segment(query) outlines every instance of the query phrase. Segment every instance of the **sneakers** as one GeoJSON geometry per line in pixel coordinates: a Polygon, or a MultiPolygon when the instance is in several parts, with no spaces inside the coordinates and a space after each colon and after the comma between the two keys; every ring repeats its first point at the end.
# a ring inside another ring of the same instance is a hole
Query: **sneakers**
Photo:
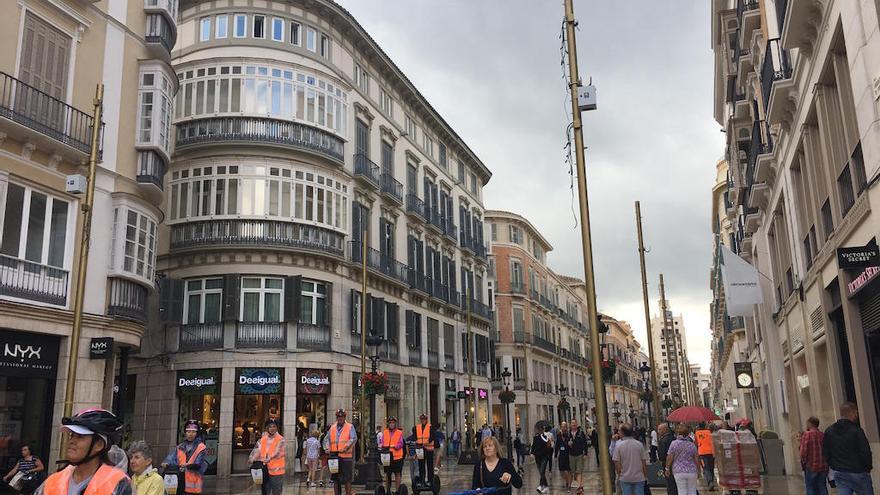
{"type": "Polygon", "coordinates": [[[323,480],[319,480],[318,485],[318,486],[323,488],[324,486],[324,482],[323,480]]]}
{"type": "Polygon", "coordinates": [[[539,485],[536,491],[539,493],[546,493],[549,491],[549,487],[547,486],[539,485]]]}

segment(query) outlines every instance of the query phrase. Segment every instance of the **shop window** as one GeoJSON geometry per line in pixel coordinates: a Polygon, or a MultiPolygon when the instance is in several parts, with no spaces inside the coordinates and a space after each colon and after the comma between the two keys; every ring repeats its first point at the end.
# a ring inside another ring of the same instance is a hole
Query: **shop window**
{"type": "Polygon", "coordinates": [[[222,304],[223,282],[221,278],[213,278],[209,279],[187,280],[184,314],[184,321],[188,324],[217,323],[221,321],[222,311],[222,304]]]}
{"type": "Polygon", "coordinates": [[[236,393],[234,402],[233,423],[233,449],[250,451],[261,437],[265,421],[271,418],[281,420],[282,412],[282,387],[281,370],[276,368],[239,368],[236,373],[236,393]]]}
{"type": "Polygon", "coordinates": [[[242,277],[241,282],[241,320],[245,322],[280,322],[283,311],[283,279],[279,278],[259,277],[242,277]]]}
{"type": "Polygon", "coordinates": [[[314,281],[302,280],[301,305],[301,312],[300,321],[321,327],[328,326],[327,315],[325,311],[327,298],[327,286],[323,283],[314,281]]]}

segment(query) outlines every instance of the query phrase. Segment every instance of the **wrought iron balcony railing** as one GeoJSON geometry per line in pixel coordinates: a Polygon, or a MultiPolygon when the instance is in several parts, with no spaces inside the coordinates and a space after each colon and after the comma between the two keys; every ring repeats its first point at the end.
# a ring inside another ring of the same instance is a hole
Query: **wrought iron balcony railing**
{"type": "Polygon", "coordinates": [[[399,204],[402,204],[403,192],[403,185],[390,174],[386,172],[383,172],[380,177],[381,185],[381,192],[392,199],[399,204]]]}
{"type": "Polygon", "coordinates": [[[444,360],[445,370],[448,371],[453,371],[455,367],[455,362],[454,355],[444,353],[444,360]]]}
{"type": "MultiPolygon", "coordinates": [[[[409,267],[390,256],[386,255],[375,249],[367,247],[367,265],[368,269],[375,271],[398,281],[404,284],[410,284],[409,267]]],[[[358,241],[349,241],[349,258],[352,263],[363,263],[363,254],[362,244],[358,241]]]]}
{"type": "Polygon", "coordinates": [[[0,254],[0,295],[63,306],[67,301],[69,272],[62,269],[15,258],[0,254]]]}
{"type": "Polygon", "coordinates": [[[408,354],[409,364],[411,366],[422,366],[421,348],[409,348],[408,354]]]}
{"type": "Polygon", "coordinates": [[[283,322],[238,322],[236,330],[236,348],[282,348],[286,347],[286,324],[283,322]]]}
{"type": "Polygon", "coordinates": [[[279,120],[265,117],[245,116],[225,116],[223,117],[202,117],[186,121],[177,122],[176,145],[177,149],[206,144],[252,142],[284,146],[299,150],[318,153],[339,163],[343,163],[343,140],[327,131],[302,123],[279,120]]]}
{"type": "Polygon", "coordinates": [[[792,74],[789,58],[787,51],[781,47],[780,39],[772,39],[767,42],[761,73],[761,85],[763,100],[765,111],[769,109],[771,93],[773,84],[777,81],[791,78],[792,74]]]}
{"type": "Polygon", "coordinates": [[[171,249],[176,250],[208,246],[267,246],[298,249],[327,253],[341,258],[344,253],[342,234],[324,228],[281,221],[265,220],[222,219],[200,221],[171,225],[171,249]]]}
{"type": "Polygon", "coordinates": [[[92,116],[63,102],[36,88],[23,82],[0,70],[0,117],[6,118],[85,154],[89,155],[93,123],[92,116]]]}
{"type": "Polygon", "coordinates": [[[331,331],[329,327],[325,326],[314,325],[309,323],[297,322],[297,348],[324,351],[331,351],[331,331]]]}
{"type": "Polygon", "coordinates": [[[222,348],[224,343],[222,322],[216,322],[214,323],[190,324],[184,324],[179,327],[179,344],[178,349],[181,351],[191,351],[222,348]]]}
{"type": "Polygon", "coordinates": [[[556,345],[549,341],[536,335],[532,335],[532,344],[537,347],[545,350],[552,353],[556,353],[556,345]]]}
{"type": "Polygon", "coordinates": [[[109,300],[107,310],[107,315],[132,320],[143,323],[147,320],[149,290],[145,287],[139,284],[129,280],[120,278],[109,278],[109,300]]]}
{"type": "Polygon", "coordinates": [[[415,194],[409,193],[406,198],[407,206],[407,211],[414,213],[424,221],[426,217],[425,212],[425,206],[424,201],[419,198],[415,194]]]}
{"type": "Polygon", "coordinates": [[[379,187],[380,181],[380,169],[378,165],[373,162],[364,154],[359,153],[354,155],[354,173],[355,177],[360,177],[366,180],[371,185],[375,187],[379,187]]]}
{"type": "Polygon", "coordinates": [[[165,162],[156,151],[150,150],[138,150],[138,166],[136,179],[138,183],[145,184],[151,184],[162,190],[164,189],[164,177],[166,169],[165,162]]]}
{"type": "Polygon", "coordinates": [[[145,36],[145,42],[148,44],[160,44],[168,54],[170,54],[176,42],[176,27],[168,20],[166,16],[158,13],[154,13],[147,16],[147,30],[145,36]]]}

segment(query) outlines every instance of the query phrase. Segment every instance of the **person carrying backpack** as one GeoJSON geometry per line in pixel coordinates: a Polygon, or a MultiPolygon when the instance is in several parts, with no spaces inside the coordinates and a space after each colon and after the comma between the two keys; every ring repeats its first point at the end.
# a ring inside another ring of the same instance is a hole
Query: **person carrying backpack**
{"type": "Polygon", "coordinates": [[[546,473],[549,461],[553,454],[554,450],[554,446],[553,437],[549,425],[545,425],[542,432],[536,434],[532,442],[531,453],[535,458],[540,477],[539,485],[537,488],[538,493],[547,493],[549,489],[546,473]]]}

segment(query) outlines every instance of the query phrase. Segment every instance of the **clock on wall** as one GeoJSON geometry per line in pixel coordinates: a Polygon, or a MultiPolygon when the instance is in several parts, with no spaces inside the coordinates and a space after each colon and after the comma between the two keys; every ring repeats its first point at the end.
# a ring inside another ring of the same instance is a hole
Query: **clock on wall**
{"type": "Polygon", "coordinates": [[[754,388],[754,380],[752,370],[752,362],[738,362],[734,364],[734,372],[737,384],[737,388],[754,388]]]}

